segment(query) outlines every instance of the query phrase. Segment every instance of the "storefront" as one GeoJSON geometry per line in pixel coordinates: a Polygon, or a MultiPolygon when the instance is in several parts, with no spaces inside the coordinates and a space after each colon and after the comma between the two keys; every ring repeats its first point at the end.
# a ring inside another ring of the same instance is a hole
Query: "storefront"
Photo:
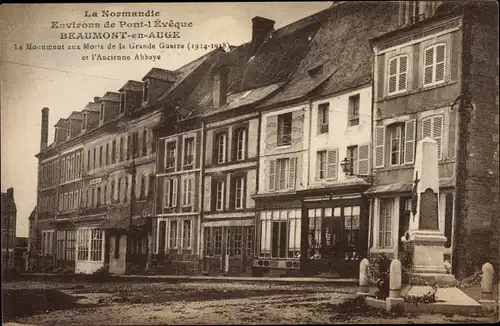
{"type": "Polygon", "coordinates": [[[104,266],[104,256],[105,234],[104,230],[94,227],[81,227],[77,229],[76,263],[75,273],[92,274],[104,266]]]}

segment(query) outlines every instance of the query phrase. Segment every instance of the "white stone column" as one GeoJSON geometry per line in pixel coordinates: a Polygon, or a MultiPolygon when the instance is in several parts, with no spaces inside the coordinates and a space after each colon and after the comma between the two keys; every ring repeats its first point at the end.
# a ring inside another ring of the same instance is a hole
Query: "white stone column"
{"type": "Polygon", "coordinates": [[[386,300],[386,310],[390,312],[391,311],[398,311],[396,310],[403,311],[404,309],[404,300],[401,296],[402,282],[402,269],[401,262],[397,259],[392,260],[390,265],[389,284],[389,296],[386,300]]]}
{"type": "Polygon", "coordinates": [[[369,294],[370,290],[369,285],[370,287],[369,266],[370,264],[368,258],[363,258],[360,263],[359,276],[359,290],[357,294],[360,295],[365,296],[369,294]]]}
{"type": "Polygon", "coordinates": [[[494,271],[493,266],[489,263],[485,263],[482,267],[481,290],[481,298],[478,302],[482,305],[485,312],[490,313],[496,312],[497,305],[494,299],[493,292],[494,271]]]}

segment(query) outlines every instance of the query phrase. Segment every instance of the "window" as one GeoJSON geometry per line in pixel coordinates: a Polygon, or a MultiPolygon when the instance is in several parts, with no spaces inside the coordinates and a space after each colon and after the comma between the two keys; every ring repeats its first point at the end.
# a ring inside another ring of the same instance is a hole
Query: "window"
{"type": "Polygon", "coordinates": [[[68,193],[66,193],[65,192],[64,197],[63,209],[66,210],[68,209],[68,193]]]}
{"type": "Polygon", "coordinates": [[[319,134],[326,133],[329,131],[329,103],[323,103],[318,106],[318,120],[319,127],[318,131],[319,134]]]}
{"type": "Polygon", "coordinates": [[[296,160],[295,156],[290,158],[274,160],[269,162],[269,190],[273,190],[294,189],[295,187],[295,181],[296,177],[295,173],[296,167],[296,160]]]}
{"type": "Polygon", "coordinates": [[[142,141],[142,154],[143,156],[147,155],[147,129],[145,129],[143,130],[142,141]]]}
{"type": "Polygon", "coordinates": [[[194,139],[192,136],[191,138],[187,138],[185,139],[184,148],[185,152],[184,159],[184,166],[188,166],[193,164],[194,159],[193,155],[194,151],[194,139]]]}
{"type": "Polygon", "coordinates": [[[54,238],[54,232],[53,230],[50,230],[46,231],[42,231],[42,256],[50,256],[53,254],[54,238]]]}
{"type": "Polygon", "coordinates": [[[114,140],[112,141],[112,145],[111,162],[112,164],[116,163],[116,140],[114,140]]]}
{"type": "Polygon", "coordinates": [[[105,162],[106,166],[109,165],[109,143],[107,143],[106,146],[106,150],[105,154],[106,152],[105,162]]]}
{"type": "Polygon", "coordinates": [[[244,179],[243,177],[239,177],[235,179],[235,207],[236,209],[240,209],[244,208],[244,190],[245,192],[244,185],[244,179]]]}
{"type": "Polygon", "coordinates": [[[95,190],[93,187],[91,190],[91,207],[94,207],[95,201],[95,190]]]}
{"type": "Polygon", "coordinates": [[[287,189],[288,187],[288,181],[289,163],[289,159],[279,159],[278,161],[277,159],[278,171],[278,189],[287,189]]]}
{"type": "Polygon", "coordinates": [[[347,147],[347,157],[350,161],[351,163],[351,167],[350,176],[358,174],[358,146],[349,146],[351,147],[347,147]]]}
{"type": "Polygon", "coordinates": [[[103,155],[103,149],[101,145],[99,148],[99,167],[102,167],[103,165],[103,159],[102,161],[103,155]]]}
{"type": "Polygon", "coordinates": [[[260,214],[260,228],[261,232],[260,237],[260,249],[259,256],[264,257],[296,258],[300,253],[301,231],[301,210],[276,210],[274,211],[262,211],[260,214]]]}
{"type": "Polygon", "coordinates": [[[73,194],[71,191],[68,195],[68,204],[67,208],[69,209],[73,209],[74,200],[73,199],[73,194]]]}
{"type": "Polygon", "coordinates": [[[216,209],[217,211],[221,211],[224,210],[225,187],[225,183],[222,181],[216,181],[216,209]]]}
{"type": "Polygon", "coordinates": [[[191,206],[192,204],[192,197],[193,183],[193,179],[191,178],[187,178],[183,180],[183,206],[191,206]]]}
{"type": "Polygon", "coordinates": [[[445,44],[437,44],[425,49],[424,54],[424,80],[423,82],[424,86],[430,86],[434,85],[439,84],[445,81],[445,68],[446,54],[445,52],[446,48],[445,44]]]}
{"type": "Polygon", "coordinates": [[[389,60],[388,90],[388,95],[400,93],[406,91],[407,87],[407,65],[408,55],[402,55],[396,57],[389,60]]]}
{"type": "Polygon", "coordinates": [[[176,220],[171,220],[173,221],[170,221],[169,247],[171,249],[175,249],[177,248],[178,238],[178,224],[176,220]]]}
{"type": "Polygon", "coordinates": [[[244,129],[239,129],[236,134],[236,160],[244,160],[245,158],[246,144],[246,130],[244,129]]]}
{"type": "Polygon", "coordinates": [[[359,125],[359,112],[360,100],[360,96],[361,95],[357,94],[356,95],[350,96],[348,102],[348,112],[349,120],[348,125],[350,126],[354,126],[359,125]]]}
{"type": "Polygon", "coordinates": [[[123,114],[125,111],[125,105],[126,95],[126,91],[124,91],[120,93],[120,114],[123,114]]]}
{"type": "Polygon", "coordinates": [[[292,120],[292,113],[287,113],[278,116],[278,128],[277,145],[280,146],[290,145],[291,143],[292,120]]]}
{"type": "Polygon", "coordinates": [[[83,115],[83,125],[82,129],[85,130],[87,129],[88,121],[88,115],[89,114],[85,113],[83,115]]]}
{"type": "Polygon", "coordinates": [[[379,238],[378,240],[379,248],[392,248],[392,226],[393,204],[393,199],[391,198],[389,199],[380,199],[379,204],[380,202],[379,217],[379,238]]]}
{"type": "Polygon", "coordinates": [[[422,138],[429,137],[436,141],[438,146],[438,159],[440,160],[442,159],[442,155],[443,121],[443,117],[444,116],[440,115],[429,117],[422,120],[422,138]]]}
{"type": "Polygon", "coordinates": [[[226,151],[227,135],[226,133],[222,133],[217,135],[216,148],[217,146],[217,163],[225,163],[226,161],[226,151]]]}
{"type": "Polygon", "coordinates": [[[93,155],[92,159],[93,158],[92,162],[93,168],[94,170],[96,167],[96,148],[94,148],[93,151],[93,155]]]}
{"type": "Polygon", "coordinates": [[[168,207],[168,208],[177,206],[177,199],[178,179],[173,178],[175,179],[169,179],[165,180],[164,188],[165,194],[164,203],[164,207],[168,207]]]}
{"type": "Polygon", "coordinates": [[[352,207],[344,207],[344,228],[347,234],[347,239],[348,245],[353,252],[355,252],[357,248],[357,243],[358,245],[360,234],[360,206],[354,206],[352,207]]]}
{"type": "Polygon", "coordinates": [[[404,141],[405,143],[404,136],[404,125],[399,124],[391,126],[388,130],[390,139],[390,165],[401,165],[404,161],[404,141]]]}
{"type": "Polygon", "coordinates": [[[100,206],[101,202],[101,188],[99,187],[98,186],[97,191],[96,206],[100,206]]]}
{"type": "Polygon", "coordinates": [[[119,160],[120,162],[124,160],[124,137],[122,137],[120,138],[119,149],[119,160]]]}
{"type": "Polygon", "coordinates": [[[183,224],[182,239],[182,248],[185,249],[190,249],[191,247],[191,220],[184,220],[182,226],[183,224]]]}
{"type": "MultiPolygon", "coordinates": [[[[89,149],[87,152],[87,171],[91,170],[91,153],[89,149]]],[[[63,167],[65,166],[63,165],[62,165],[63,167]]]]}
{"type": "Polygon", "coordinates": [[[65,237],[66,235],[65,244],[65,259],[68,260],[75,260],[76,237],[76,231],[74,230],[68,230],[70,231],[65,231],[65,237]]]}
{"type": "Polygon", "coordinates": [[[166,163],[165,167],[168,168],[174,168],[176,163],[176,143],[175,141],[171,141],[167,143],[166,148],[166,163]]]}
{"type": "MultiPolygon", "coordinates": [[[[411,22],[412,24],[424,19],[425,17],[425,13],[422,7],[422,1],[411,1],[410,4],[410,8],[411,22]]],[[[427,4],[431,6],[431,3],[427,4]]]]}
{"type": "Polygon", "coordinates": [[[110,192],[110,201],[113,203],[115,200],[115,182],[113,181],[111,181],[110,192]]]}
{"type": "Polygon", "coordinates": [[[94,229],[92,229],[91,234],[90,258],[91,261],[102,261],[103,259],[103,241],[102,230],[94,229]]]}
{"type": "Polygon", "coordinates": [[[220,227],[214,227],[213,230],[214,234],[215,246],[214,251],[214,255],[222,255],[222,228],[220,227]]]}
{"type": "Polygon", "coordinates": [[[148,101],[149,93],[149,83],[147,79],[143,84],[143,101],[146,102],[148,101]]]}
{"type": "Polygon", "coordinates": [[[77,153],[76,155],[76,159],[75,174],[77,178],[80,178],[81,176],[81,160],[80,153],[77,153]]]}
{"type": "Polygon", "coordinates": [[[89,252],[89,247],[90,233],[90,229],[79,229],[78,232],[78,244],[77,251],[78,249],[77,259],[85,261],[88,260],[89,252]]]}
{"type": "Polygon", "coordinates": [[[322,180],[326,178],[326,163],[327,151],[318,151],[317,154],[317,178],[320,180],[322,180]]]}

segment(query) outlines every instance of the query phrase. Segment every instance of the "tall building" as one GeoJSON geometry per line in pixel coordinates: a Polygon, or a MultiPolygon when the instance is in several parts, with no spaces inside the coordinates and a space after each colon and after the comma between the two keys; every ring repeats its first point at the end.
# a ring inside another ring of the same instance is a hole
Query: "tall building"
{"type": "Polygon", "coordinates": [[[14,190],[11,186],[5,193],[1,192],[1,246],[2,250],[1,254],[2,258],[2,275],[5,269],[14,268],[14,252],[16,237],[17,210],[14,195],[14,190]]]}

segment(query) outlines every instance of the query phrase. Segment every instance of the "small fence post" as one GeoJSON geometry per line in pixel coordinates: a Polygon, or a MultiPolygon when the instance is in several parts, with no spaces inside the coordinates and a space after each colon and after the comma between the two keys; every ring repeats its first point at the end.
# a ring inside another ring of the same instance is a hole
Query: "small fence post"
{"type": "Polygon", "coordinates": [[[389,296],[386,300],[386,310],[390,312],[393,311],[404,311],[404,300],[401,296],[402,278],[402,269],[401,262],[397,259],[391,260],[390,268],[389,281],[390,289],[389,296]]]}
{"type": "Polygon", "coordinates": [[[370,294],[370,290],[369,285],[370,287],[369,268],[369,261],[367,258],[363,258],[360,263],[359,274],[359,290],[357,294],[359,295],[366,296],[370,294]]]}
{"type": "Polygon", "coordinates": [[[491,313],[495,312],[497,307],[493,294],[494,269],[491,263],[486,263],[482,266],[481,287],[481,298],[478,302],[483,306],[483,310],[487,313],[491,313]]]}

